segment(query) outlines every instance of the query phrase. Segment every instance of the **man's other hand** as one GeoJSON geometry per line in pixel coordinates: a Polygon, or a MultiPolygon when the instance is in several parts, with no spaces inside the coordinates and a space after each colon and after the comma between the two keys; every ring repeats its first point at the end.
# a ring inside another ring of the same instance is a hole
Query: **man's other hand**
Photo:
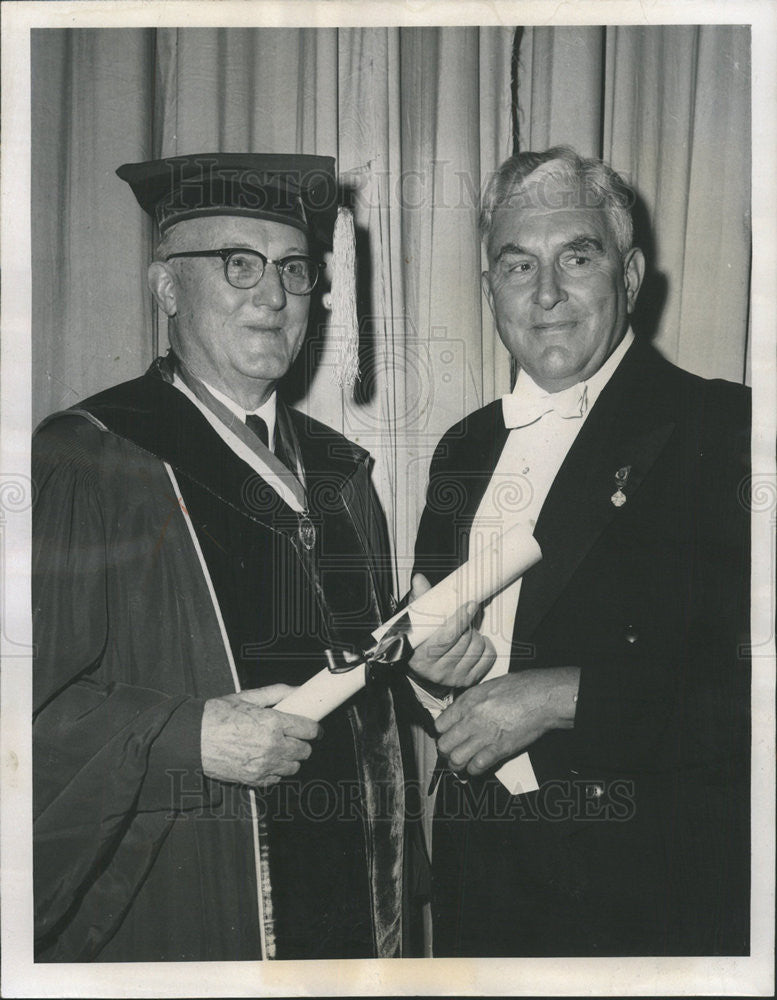
{"type": "Polygon", "coordinates": [[[301,762],[311,755],[310,741],[319,737],[322,731],[318,723],[303,717],[276,711],[271,708],[295,689],[287,685],[277,684],[205,701],[201,733],[201,754],[204,773],[210,778],[264,788],[298,772],[301,762]]]}
{"type": "Polygon", "coordinates": [[[435,725],[439,734],[438,749],[447,759],[454,770],[479,776],[501,761],[514,757],[550,729],[573,728],[580,669],[573,667],[548,669],[528,670],[497,677],[462,693],[436,720],[435,725]]]}
{"type": "MultiPolygon", "coordinates": [[[[495,650],[490,640],[483,637],[471,624],[479,606],[471,603],[461,607],[419,646],[409,662],[410,672],[422,685],[438,695],[447,693],[447,689],[468,687],[477,684],[490,670],[495,660],[495,650]]],[[[421,573],[413,575],[410,597],[411,602],[430,589],[430,584],[421,573]]]]}

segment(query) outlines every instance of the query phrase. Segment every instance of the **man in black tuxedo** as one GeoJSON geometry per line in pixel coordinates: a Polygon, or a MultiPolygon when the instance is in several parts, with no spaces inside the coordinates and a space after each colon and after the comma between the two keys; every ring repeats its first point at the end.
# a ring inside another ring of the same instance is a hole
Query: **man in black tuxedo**
{"type": "Polygon", "coordinates": [[[521,369],[513,393],[471,414],[448,431],[436,449],[416,547],[415,592],[445,576],[479,545],[519,521],[532,525],[544,558],[483,609],[482,634],[496,646],[496,664],[479,684],[481,668],[464,691],[454,656],[426,664],[421,654],[412,663],[422,702],[430,709],[444,769],[436,793],[433,859],[434,955],[747,954],[749,944],[749,673],[746,654],[749,592],[749,516],[740,494],[749,469],[749,391],[741,386],[698,378],[673,366],[633,333],[629,322],[644,274],[644,254],[632,244],[629,190],[609,167],[562,147],[506,160],[485,191],[480,222],[489,262],[482,283],[501,338],[521,369]]]}

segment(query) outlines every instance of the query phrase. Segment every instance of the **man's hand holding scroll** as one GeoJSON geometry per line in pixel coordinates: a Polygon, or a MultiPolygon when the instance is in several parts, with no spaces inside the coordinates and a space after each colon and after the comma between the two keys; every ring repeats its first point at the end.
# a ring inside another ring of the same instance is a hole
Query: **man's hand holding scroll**
{"type": "MultiPolygon", "coordinates": [[[[487,675],[495,660],[495,651],[492,643],[473,627],[472,622],[478,610],[478,605],[473,601],[456,610],[427,640],[420,644],[409,662],[410,674],[416,681],[437,697],[444,697],[453,688],[466,688],[478,683],[487,675]]],[[[413,575],[410,602],[414,601],[431,588],[423,573],[413,575]]]]}
{"type": "Polygon", "coordinates": [[[321,735],[321,727],[313,720],[277,711],[271,707],[294,689],[284,684],[277,684],[208,700],[205,704],[201,734],[201,750],[204,773],[214,779],[265,788],[299,772],[301,762],[311,755],[310,742],[321,735]]]}

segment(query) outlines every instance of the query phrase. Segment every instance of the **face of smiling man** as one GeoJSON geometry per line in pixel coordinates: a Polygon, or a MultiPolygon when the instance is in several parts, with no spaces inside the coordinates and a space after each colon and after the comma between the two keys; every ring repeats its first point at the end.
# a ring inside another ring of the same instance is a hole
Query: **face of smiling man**
{"type": "MultiPolygon", "coordinates": [[[[176,317],[171,339],[174,349],[194,374],[250,411],[265,401],[296,358],[305,337],[311,295],[293,295],[283,289],[277,267],[269,262],[259,282],[251,289],[234,288],[226,281],[222,259],[215,257],[173,259],[166,263],[154,262],[149,269],[149,286],[167,315],[176,317]]],[[[175,252],[240,247],[256,250],[272,260],[293,254],[308,254],[308,241],[303,231],[285,224],[248,217],[214,216],[179,222],[174,231],[175,252]]]]}
{"type": "Polygon", "coordinates": [[[595,374],[626,333],[644,271],[644,257],[636,247],[621,256],[605,212],[585,204],[584,193],[544,174],[540,181],[529,178],[515,198],[495,211],[488,245],[489,270],[483,274],[483,287],[503,343],[522,368],[546,391],[558,392],[595,374]]]}

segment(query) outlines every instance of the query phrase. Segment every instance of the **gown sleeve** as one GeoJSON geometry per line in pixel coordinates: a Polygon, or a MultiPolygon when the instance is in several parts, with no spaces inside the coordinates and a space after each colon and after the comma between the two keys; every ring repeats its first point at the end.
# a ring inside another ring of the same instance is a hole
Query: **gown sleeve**
{"type": "MultiPolygon", "coordinates": [[[[183,694],[171,694],[130,683],[136,673],[133,663],[125,664],[127,684],[105,675],[102,667],[110,643],[115,642],[117,608],[109,608],[107,584],[109,564],[99,440],[107,435],[86,421],[70,418],[48,423],[34,438],[32,467],[36,496],[33,512],[32,597],[35,652],[33,672],[34,836],[34,877],[37,945],[46,949],[54,939],[67,940],[67,925],[80,925],[77,950],[65,954],[72,960],[89,958],[120,921],[183,804],[175,801],[169,778],[172,769],[196,770],[201,767],[199,741],[203,702],[183,694]]],[[[205,796],[215,791],[207,782],[202,789],[205,796]]]]}

